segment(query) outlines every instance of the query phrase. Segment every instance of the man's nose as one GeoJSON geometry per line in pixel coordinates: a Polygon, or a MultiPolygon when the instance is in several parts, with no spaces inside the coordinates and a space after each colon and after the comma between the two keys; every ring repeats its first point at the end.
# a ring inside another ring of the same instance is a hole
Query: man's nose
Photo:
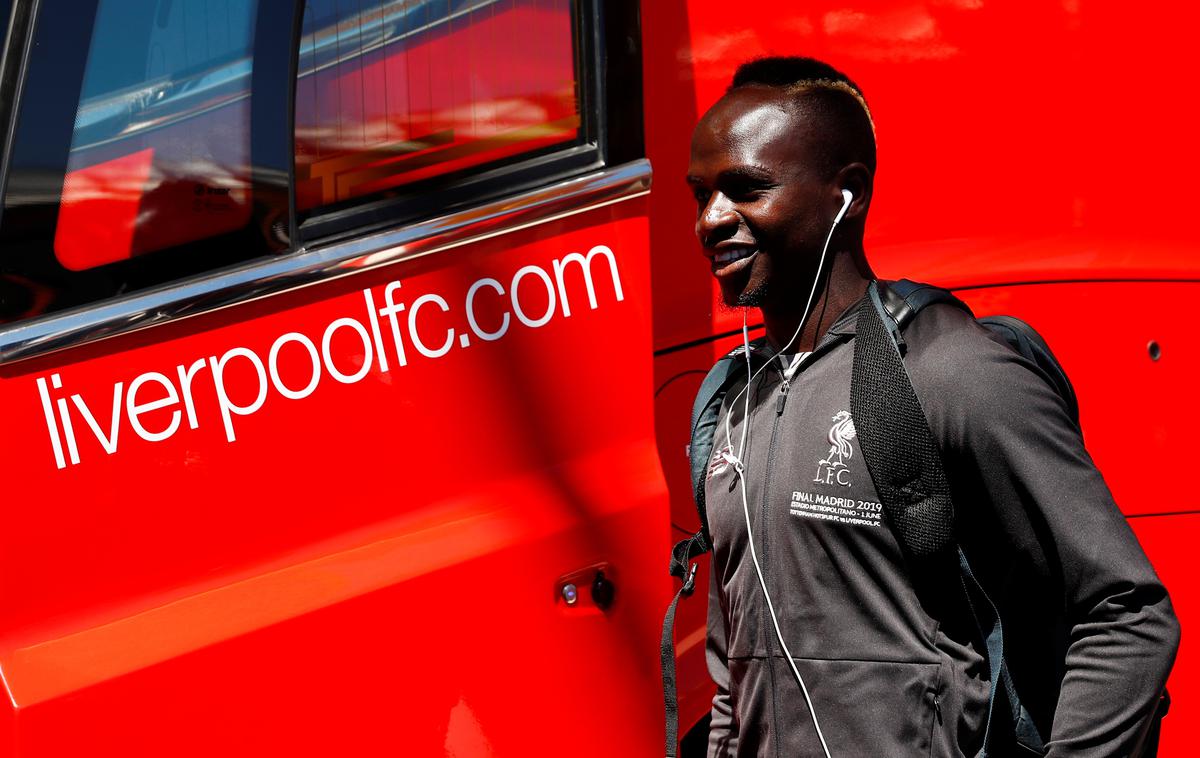
{"type": "Polygon", "coordinates": [[[724,238],[736,233],[740,218],[728,197],[719,192],[715,192],[710,197],[708,202],[699,215],[696,224],[696,235],[704,246],[712,245],[724,238]]]}

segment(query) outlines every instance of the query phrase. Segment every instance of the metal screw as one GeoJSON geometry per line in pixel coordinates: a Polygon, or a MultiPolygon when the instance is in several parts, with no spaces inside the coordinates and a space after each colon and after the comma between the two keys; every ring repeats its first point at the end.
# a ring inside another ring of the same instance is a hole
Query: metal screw
{"type": "Polygon", "coordinates": [[[578,591],[576,585],[571,583],[568,583],[562,587],[562,595],[565,602],[569,605],[574,605],[578,600],[578,591]]]}
{"type": "Polygon", "coordinates": [[[1161,356],[1161,347],[1155,340],[1151,340],[1148,344],[1148,349],[1149,357],[1154,361],[1158,361],[1161,356]]]}

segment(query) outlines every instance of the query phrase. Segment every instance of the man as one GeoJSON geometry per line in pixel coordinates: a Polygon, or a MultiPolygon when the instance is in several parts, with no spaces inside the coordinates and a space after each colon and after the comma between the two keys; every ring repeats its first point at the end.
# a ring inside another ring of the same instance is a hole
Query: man
{"type": "MultiPolygon", "coordinates": [[[[976,756],[981,749],[989,690],[986,655],[956,572],[916,577],[886,521],[850,419],[850,378],[858,308],[873,276],[863,251],[863,228],[872,197],[876,158],[872,119],[859,88],[844,75],[819,61],[774,57],[742,65],[726,95],[702,118],[693,135],[688,181],[698,202],[696,232],[728,306],[759,307],[766,330],[765,368],[727,394],[704,486],[713,545],[707,658],[719,691],[713,704],[709,751],[711,756],[976,756]]],[[[944,462],[956,506],[958,539],[1003,619],[1012,679],[1052,756],[1126,756],[1140,743],[1173,661],[1180,634],[1168,598],[1086,452],[1059,394],[1026,362],[957,307],[943,304],[924,308],[904,331],[906,365],[944,462]]]]}

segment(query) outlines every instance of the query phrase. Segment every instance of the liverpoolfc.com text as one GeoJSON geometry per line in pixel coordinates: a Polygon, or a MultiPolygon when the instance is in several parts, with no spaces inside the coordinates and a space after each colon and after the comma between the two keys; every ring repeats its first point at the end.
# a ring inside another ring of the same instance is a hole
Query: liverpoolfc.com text
{"type": "Polygon", "coordinates": [[[371,288],[363,289],[363,309],[359,317],[347,316],[330,321],[318,338],[294,331],[281,334],[263,356],[245,347],[233,347],[222,353],[179,364],[169,373],[150,371],[113,385],[110,398],[88,400],[78,393],[66,395],[60,373],[35,379],[57,468],[80,464],[79,433],[93,435],[108,455],[117,453],[123,417],[135,435],[150,443],[170,439],[186,423],[191,430],[200,426],[197,402],[216,403],[228,443],[236,440],[236,419],[259,412],[273,392],[290,401],[310,397],[325,376],[340,384],[356,384],[375,369],[382,373],[407,365],[413,357],[440,359],[456,347],[467,348],[475,338],[488,342],[502,339],[516,325],[532,329],[543,327],[556,317],[569,318],[572,314],[567,283],[583,282],[591,310],[599,307],[592,263],[608,269],[616,302],[625,299],[615,257],[610,247],[595,246],[585,255],[575,252],[554,260],[548,268],[526,264],[506,282],[484,277],[469,285],[463,304],[468,329],[460,331],[448,327],[437,341],[420,335],[417,327],[427,310],[451,312],[451,304],[438,294],[422,294],[409,302],[402,302],[402,282],[388,282],[378,300],[371,288]],[[338,365],[330,348],[335,336],[342,331],[361,343],[362,365],[338,365]],[[238,403],[231,399],[225,384],[226,369],[242,361],[258,379],[253,396],[238,382],[238,403]],[[301,374],[281,376],[280,355],[285,350],[308,354],[301,374]],[[478,304],[486,297],[506,301],[502,317],[496,318],[495,299],[487,312],[491,323],[479,323],[478,304]],[[210,371],[213,395],[193,395],[195,377],[210,371]],[[173,407],[170,417],[155,413],[156,428],[148,428],[144,416],[173,407]]]}

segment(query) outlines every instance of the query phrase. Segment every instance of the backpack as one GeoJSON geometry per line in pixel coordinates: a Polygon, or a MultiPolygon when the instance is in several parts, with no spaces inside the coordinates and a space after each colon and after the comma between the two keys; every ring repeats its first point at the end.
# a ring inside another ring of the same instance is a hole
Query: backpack
{"type": "MultiPolygon", "coordinates": [[[[903,363],[902,329],[924,308],[934,304],[948,304],[970,312],[969,308],[948,291],[928,285],[902,280],[872,283],[858,315],[851,382],[851,410],[866,461],[889,523],[904,552],[916,561],[950,553],[956,554],[964,592],[986,647],[991,684],[983,744],[983,756],[1014,744],[1029,755],[1045,755],[1045,741],[1018,697],[1005,662],[1003,630],[998,611],[976,578],[962,549],[956,544],[953,502],[938,449],[903,363]],[[894,449],[902,439],[905,455],[894,449]]],[[[711,549],[704,495],[705,474],[724,397],[730,386],[746,374],[745,348],[741,345],[716,362],[703,381],[693,407],[688,455],[701,530],[673,547],[669,572],[683,581],[666,614],[660,651],[666,716],[666,756],[674,758],[677,750],[678,728],[673,631],[675,611],[681,597],[690,596],[695,589],[696,558],[711,549]]],[[[1078,403],[1069,378],[1041,336],[1026,323],[1012,316],[994,316],[977,320],[1028,360],[1062,398],[1073,421],[1079,425],[1078,403]]],[[[1164,691],[1139,755],[1155,755],[1159,723],[1170,700],[1164,691]]]]}

